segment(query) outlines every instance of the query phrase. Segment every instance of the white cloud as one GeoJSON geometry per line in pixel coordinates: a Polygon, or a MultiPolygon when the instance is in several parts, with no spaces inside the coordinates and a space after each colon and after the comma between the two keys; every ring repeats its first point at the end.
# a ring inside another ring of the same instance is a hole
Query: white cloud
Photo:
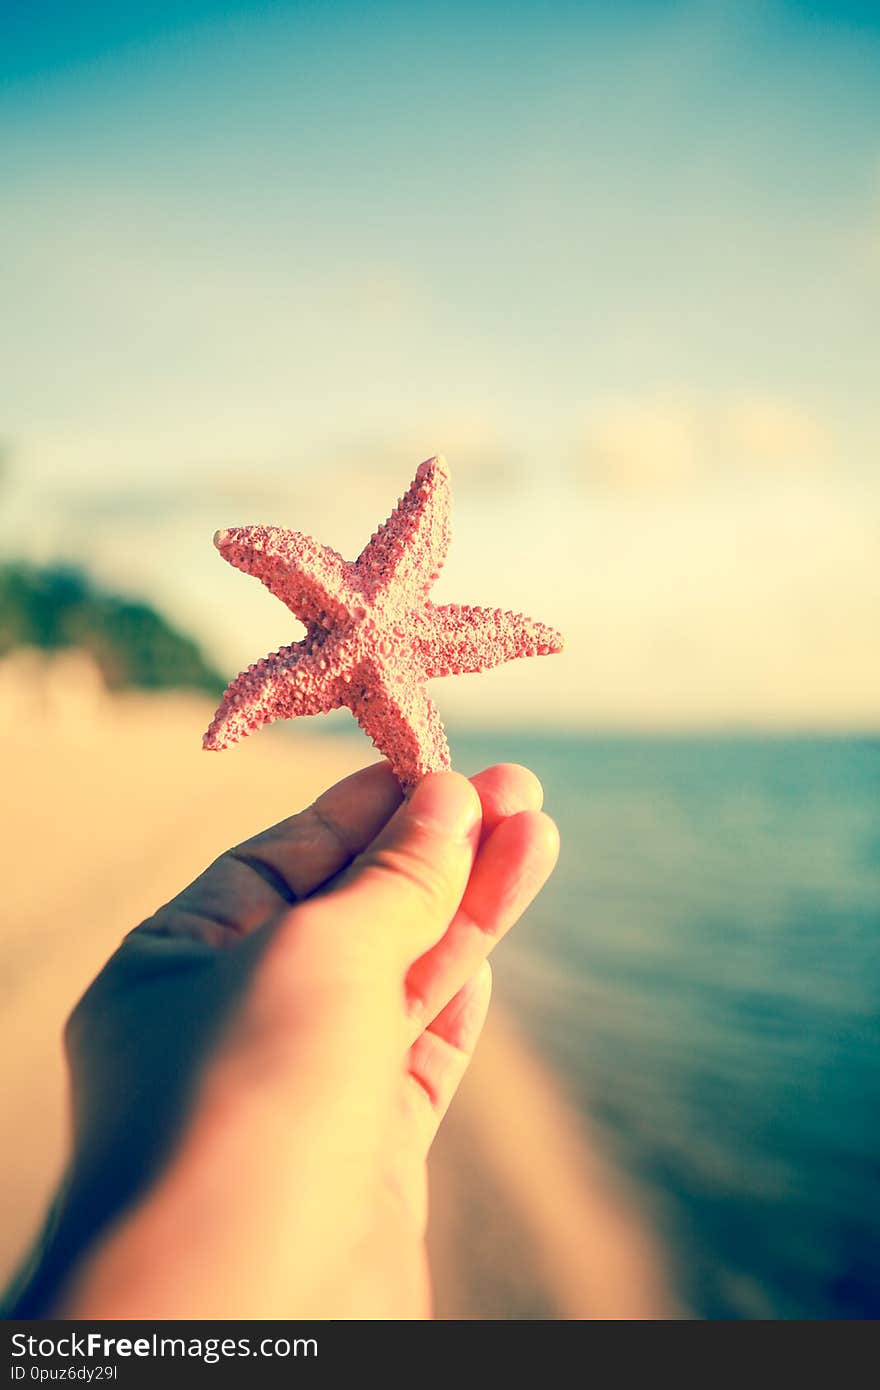
{"type": "Polygon", "coordinates": [[[696,478],[702,462],[702,434],[700,412],[691,402],[672,396],[659,395],[611,399],[592,408],[584,428],[581,461],[583,475],[588,482],[601,488],[624,491],[654,490],[680,486],[696,478]]]}
{"type": "Polygon", "coordinates": [[[589,409],[582,431],[575,472],[591,490],[636,494],[673,492],[779,473],[807,475],[825,467],[834,454],[830,428],[798,402],[763,390],[720,396],[674,393],[650,393],[599,401],[589,409]]]}
{"type": "Polygon", "coordinates": [[[827,427],[798,404],[766,393],[754,393],[739,398],[721,411],[719,421],[726,453],[734,466],[741,463],[747,469],[793,472],[805,472],[825,465],[832,456],[832,445],[827,427]]]}

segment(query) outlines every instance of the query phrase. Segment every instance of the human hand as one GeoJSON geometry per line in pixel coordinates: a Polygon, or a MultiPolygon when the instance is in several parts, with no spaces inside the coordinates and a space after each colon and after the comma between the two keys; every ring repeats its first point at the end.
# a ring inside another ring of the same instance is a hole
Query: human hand
{"type": "Polygon", "coordinates": [[[491,977],[484,957],[541,888],[555,862],[559,842],[554,823],[540,812],[541,787],[527,770],[505,764],[467,780],[455,773],[429,774],[405,803],[385,763],[366,768],[324,794],[314,806],[223,855],[187,889],[129,935],[73,1013],[67,1035],[74,1096],[74,1153],[54,1232],[22,1312],[52,1309],[70,1317],[423,1317],[430,1309],[424,1246],[427,1152],[476,1044],[488,1004],[491,977]]]}

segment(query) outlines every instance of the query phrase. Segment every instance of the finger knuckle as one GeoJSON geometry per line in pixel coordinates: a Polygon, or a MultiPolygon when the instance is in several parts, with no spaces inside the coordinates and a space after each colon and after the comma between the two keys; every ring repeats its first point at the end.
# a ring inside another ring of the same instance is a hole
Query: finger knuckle
{"type": "Polygon", "coordinates": [[[423,908],[433,915],[442,910],[448,897],[448,887],[445,874],[438,865],[411,846],[378,846],[368,854],[367,869],[390,876],[396,883],[405,884],[420,902],[423,908]]]}
{"type": "Polygon", "coordinates": [[[286,836],[306,849],[328,840],[334,845],[343,859],[349,859],[352,854],[352,847],[342,828],[332,816],[326,813],[317,802],[309,806],[285,823],[286,836]]]}

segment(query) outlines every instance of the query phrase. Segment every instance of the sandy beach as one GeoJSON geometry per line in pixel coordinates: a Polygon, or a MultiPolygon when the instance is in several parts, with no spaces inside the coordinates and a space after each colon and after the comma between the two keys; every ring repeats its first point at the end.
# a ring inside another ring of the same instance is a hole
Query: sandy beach
{"type": "MultiPolygon", "coordinates": [[[[203,698],[183,695],[108,695],[85,658],[72,651],[50,659],[22,652],[0,665],[0,754],[4,777],[3,863],[5,906],[0,927],[0,1093],[5,1141],[0,1159],[0,1278],[5,1279],[30,1241],[63,1163],[66,1143],[65,1082],[59,1036],[67,1012],[125,933],[195,876],[223,849],[308,803],[323,787],[367,761],[371,751],[363,738],[323,738],[306,725],[296,740],[271,730],[220,757],[203,754],[199,737],[212,711],[203,698]]],[[[431,1247],[438,1316],[445,1318],[635,1318],[674,1315],[660,1254],[641,1221],[633,1195],[610,1170],[556,1081],[506,1015],[503,998],[495,1002],[485,1037],[432,1157],[431,1247]]]]}

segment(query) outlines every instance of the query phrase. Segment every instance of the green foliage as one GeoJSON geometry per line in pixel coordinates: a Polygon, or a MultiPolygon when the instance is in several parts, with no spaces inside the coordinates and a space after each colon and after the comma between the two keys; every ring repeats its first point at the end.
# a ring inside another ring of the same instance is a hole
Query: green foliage
{"type": "Polygon", "coordinates": [[[194,641],[177,631],[151,606],[100,591],[80,570],[65,566],[40,567],[21,562],[0,564],[0,656],[21,645],[50,649],[73,646],[88,651],[95,658],[110,688],[188,688],[217,694],[225,685],[221,677],[206,663],[194,641]]]}

